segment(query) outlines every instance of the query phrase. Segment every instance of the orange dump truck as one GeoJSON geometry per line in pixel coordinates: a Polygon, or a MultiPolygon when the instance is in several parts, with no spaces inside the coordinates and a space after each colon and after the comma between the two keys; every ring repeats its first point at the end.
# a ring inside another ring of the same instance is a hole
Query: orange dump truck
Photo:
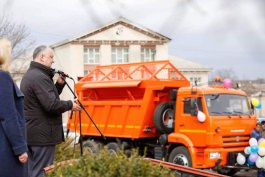
{"type": "MultiPolygon", "coordinates": [[[[82,110],[81,115],[82,137],[87,140],[84,143],[84,147],[88,148],[93,152],[98,152],[98,145],[106,145],[110,151],[115,152],[119,149],[123,149],[129,153],[132,148],[138,148],[140,152],[145,152],[147,156],[168,161],[174,163],[201,169],[215,167],[224,173],[233,173],[237,170],[229,168],[235,166],[237,153],[244,151],[245,146],[248,146],[249,136],[256,123],[256,118],[252,113],[248,99],[246,94],[242,90],[220,87],[206,87],[190,86],[190,82],[168,61],[156,61],[152,62],[124,64],[104,66],[98,66],[90,73],[79,81],[76,85],[76,91],[79,99],[82,103],[87,111],[106,138],[104,141],[95,127],[82,110]]],[[[79,119],[73,118],[68,120],[68,129],[79,132],[79,128],[80,124],[79,119]]]]}

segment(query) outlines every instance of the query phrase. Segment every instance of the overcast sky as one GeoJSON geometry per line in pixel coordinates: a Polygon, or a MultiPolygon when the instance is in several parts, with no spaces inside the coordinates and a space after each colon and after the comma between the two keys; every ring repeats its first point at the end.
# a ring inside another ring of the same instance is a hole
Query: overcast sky
{"type": "Polygon", "coordinates": [[[7,13],[14,21],[25,24],[30,30],[32,38],[36,40],[37,44],[44,44],[49,45],[80,34],[88,32],[98,27],[115,20],[121,16],[140,25],[153,30],[166,36],[172,39],[169,45],[169,54],[176,56],[208,66],[214,70],[223,69],[233,69],[240,79],[248,79],[265,78],[265,0],[0,0],[0,13],[7,13]]]}

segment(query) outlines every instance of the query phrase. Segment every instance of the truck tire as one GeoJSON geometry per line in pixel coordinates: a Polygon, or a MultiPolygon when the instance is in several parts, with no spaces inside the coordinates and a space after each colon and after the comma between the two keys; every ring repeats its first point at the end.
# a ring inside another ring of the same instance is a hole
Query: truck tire
{"type": "Polygon", "coordinates": [[[192,167],[192,162],[190,154],[187,148],[182,146],[181,146],[174,148],[171,152],[169,158],[169,162],[176,164],[185,166],[190,167],[192,167]]]}
{"type": "Polygon", "coordinates": [[[108,149],[109,154],[113,155],[118,156],[118,152],[120,149],[119,145],[117,145],[119,144],[115,142],[111,142],[106,145],[108,149]]]}
{"type": "Polygon", "coordinates": [[[173,103],[167,102],[166,102],[159,104],[156,108],[154,113],[154,117],[153,118],[155,126],[157,131],[161,133],[166,133],[168,134],[174,131],[174,107],[173,103]]]}
{"type": "Polygon", "coordinates": [[[85,152],[88,152],[90,154],[95,154],[95,155],[99,153],[100,149],[100,144],[95,142],[96,141],[87,140],[89,141],[85,141],[83,145],[85,152]]]}
{"type": "MultiPolygon", "coordinates": [[[[190,154],[187,148],[182,146],[181,146],[174,148],[171,152],[169,158],[169,162],[180,165],[190,167],[192,167],[192,162],[190,154]]],[[[177,176],[186,177],[192,177],[193,175],[186,173],[181,173],[177,172],[177,176]]]]}

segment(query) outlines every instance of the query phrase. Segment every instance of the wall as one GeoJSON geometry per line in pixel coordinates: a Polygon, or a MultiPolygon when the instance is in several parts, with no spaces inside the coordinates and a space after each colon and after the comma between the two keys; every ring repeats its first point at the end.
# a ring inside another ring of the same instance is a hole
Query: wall
{"type": "Polygon", "coordinates": [[[139,45],[130,45],[129,48],[129,62],[141,62],[141,46],[139,45]]]}
{"type": "MultiPolygon", "coordinates": [[[[52,67],[63,71],[76,80],[76,78],[78,74],[83,74],[83,70],[82,71],[83,65],[83,47],[81,46],[69,45],[70,44],[55,48],[54,52],[55,54],[54,56],[55,62],[52,67]]],[[[61,100],[73,100],[73,96],[71,92],[67,86],[65,86],[63,91],[60,96],[61,100]]],[[[74,89],[74,84],[71,80],[67,78],[66,80],[69,85],[71,89],[74,89]]],[[[67,122],[67,117],[68,112],[67,112],[63,114],[63,122],[67,122]]],[[[55,75],[54,80],[57,80],[58,75],[55,75]]]]}
{"type": "Polygon", "coordinates": [[[167,60],[169,59],[168,50],[168,44],[163,44],[165,45],[156,45],[156,51],[155,60],[167,60]]]}
{"type": "Polygon", "coordinates": [[[100,64],[103,65],[107,65],[111,64],[111,45],[100,45],[100,64]]]}
{"type": "Polygon", "coordinates": [[[148,36],[140,32],[134,30],[123,25],[119,24],[119,25],[113,27],[101,32],[94,35],[88,37],[83,40],[92,40],[90,41],[97,40],[112,40],[114,41],[119,40],[128,41],[133,40],[150,41],[154,41],[155,39],[148,36]]]}
{"type": "MultiPolygon", "coordinates": [[[[196,83],[201,86],[209,85],[208,84],[208,73],[206,72],[193,72],[181,71],[182,75],[183,74],[189,81],[191,77],[201,77],[201,82],[196,83]]],[[[190,84],[192,85],[196,84],[194,83],[194,82],[190,84]]]]}

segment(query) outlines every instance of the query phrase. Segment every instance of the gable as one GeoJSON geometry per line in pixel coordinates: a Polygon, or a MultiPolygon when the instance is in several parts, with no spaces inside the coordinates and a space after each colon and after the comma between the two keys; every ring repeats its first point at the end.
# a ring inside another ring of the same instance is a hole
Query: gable
{"type": "Polygon", "coordinates": [[[109,42],[122,41],[130,42],[141,41],[145,42],[146,44],[155,42],[159,42],[161,44],[169,42],[171,39],[163,35],[151,30],[136,24],[126,19],[122,18],[119,19],[109,24],[107,24],[96,29],[88,33],[82,34],[84,35],[79,35],[73,38],[64,40],[52,45],[53,49],[54,48],[70,43],[83,43],[91,42],[94,44],[101,41],[109,42]]]}
{"type": "Polygon", "coordinates": [[[106,40],[115,41],[119,40],[124,41],[136,41],[134,40],[141,41],[158,41],[160,40],[156,37],[152,37],[146,33],[142,32],[139,32],[139,31],[126,26],[122,24],[118,24],[116,25],[99,32],[95,34],[89,35],[86,37],[81,38],[81,40],[89,41],[90,40],[106,40]]]}

